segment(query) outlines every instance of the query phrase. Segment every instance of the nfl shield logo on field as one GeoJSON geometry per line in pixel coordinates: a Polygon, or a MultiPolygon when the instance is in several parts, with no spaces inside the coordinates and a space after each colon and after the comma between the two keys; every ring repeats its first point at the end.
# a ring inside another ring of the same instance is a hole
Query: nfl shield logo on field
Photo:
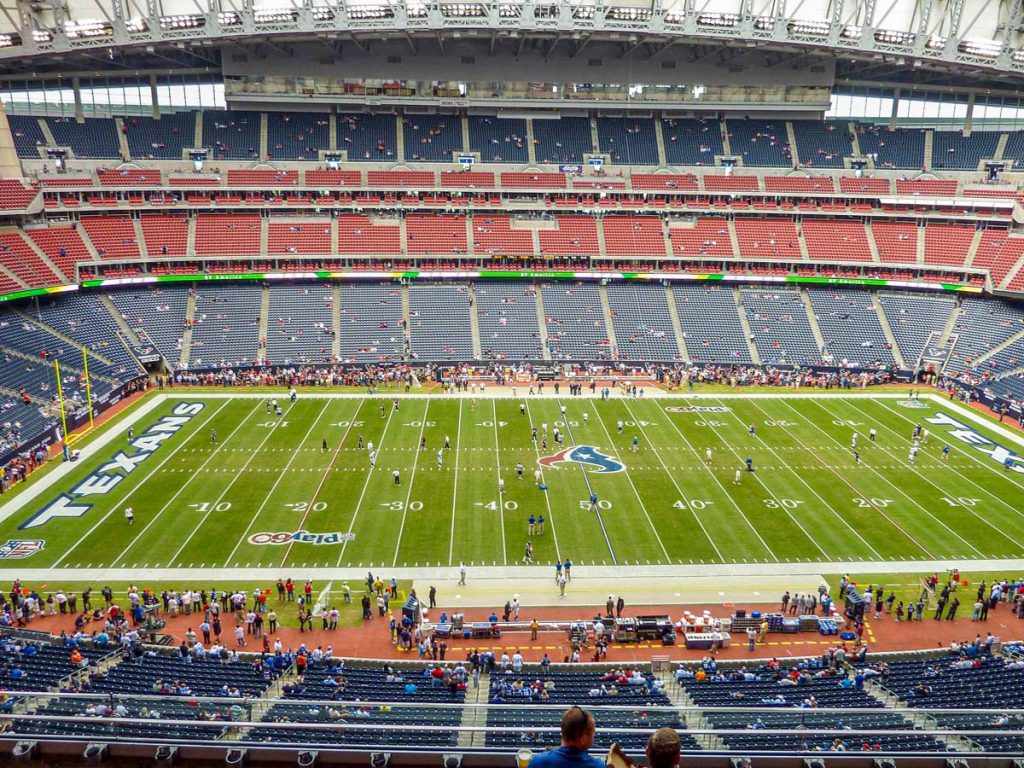
{"type": "Polygon", "coordinates": [[[44,548],[44,540],[7,540],[4,544],[0,545],[0,559],[24,559],[40,551],[44,548]]]}

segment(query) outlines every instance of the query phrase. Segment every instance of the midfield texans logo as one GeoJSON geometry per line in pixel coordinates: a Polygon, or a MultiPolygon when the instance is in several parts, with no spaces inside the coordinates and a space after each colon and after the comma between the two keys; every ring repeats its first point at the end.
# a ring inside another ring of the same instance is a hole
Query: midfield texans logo
{"type": "Polygon", "coordinates": [[[538,463],[543,466],[558,469],[558,464],[568,462],[591,466],[597,468],[589,471],[601,473],[612,473],[624,471],[625,467],[623,463],[602,453],[599,449],[593,446],[585,445],[581,446],[570,446],[552,455],[539,458],[538,463]]]}

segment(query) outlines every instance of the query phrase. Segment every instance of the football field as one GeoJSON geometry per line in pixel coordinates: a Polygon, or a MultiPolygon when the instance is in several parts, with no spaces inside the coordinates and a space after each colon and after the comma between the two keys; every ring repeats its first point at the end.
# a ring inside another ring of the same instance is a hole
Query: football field
{"type": "Polygon", "coordinates": [[[186,392],[154,393],[82,446],[82,460],[59,467],[0,501],[0,540],[4,567],[133,569],[398,567],[522,565],[528,539],[536,566],[571,557],[573,564],[619,566],[671,564],[969,560],[1024,558],[1024,466],[1015,465],[1015,453],[1024,453],[1019,435],[934,395],[908,401],[905,393],[837,395],[825,393],[583,398],[422,395],[393,398],[301,393],[294,404],[279,394],[283,416],[268,412],[266,394],[186,392]],[[908,459],[916,424],[929,431],[913,464],[908,459]],[[528,532],[529,516],[545,518],[544,532],[528,532]]]}

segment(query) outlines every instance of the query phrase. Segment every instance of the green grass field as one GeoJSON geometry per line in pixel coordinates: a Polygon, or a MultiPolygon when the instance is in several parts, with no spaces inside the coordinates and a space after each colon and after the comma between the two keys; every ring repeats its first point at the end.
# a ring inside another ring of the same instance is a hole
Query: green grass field
{"type": "Polygon", "coordinates": [[[521,563],[527,538],[533,538],[535,565],[569,557],[577,564],[757,563],[999,559],[1024,557],[1024,474],[1003,469],[990,441],[1021,453],[1021,445],[945,402],[924,399],[914,408],[901,396],[795,398],[783,396],[623,399],[530,398],[523,416],[517,399],[432,396],[402,398],[396,412],[389,398],[299,396],[279,420],[266,412],[264,396],[187,393],[151,396],[156,407],[133,410],[109,428],[110,443],[85,442],[82,460],[65,473],[50,471],[37,482],[44,490],[32,499],[33,486],[0,500],[0,541],[42,540],[42,550],[2,563],[8,568],[163,568],[391,566],[498,565],[521,563]],[[572,461],[541,467],[546,492],[533,484],[539,458],[559,452],[552,436],[556,425],[577,456],[605,455],[608,471],[572,461]],[[931,433],[912,467],[907,461],[913,425],[924,424],[931,433]],[[532,514],[547,518],[544,534],[528,537],[527,519],[532,514]],[[360,436],[378,450],[375,469],[357,445],[360,436]],[[750,456],[756,470],[735,483],[735,471],[750,456]],[[317,543],[292,539],[296,531],[327,535],[317,543]],[[859,433],[860,466],[855,465],[850,445],[853,432],[859,433]],[[924,422],[944,415],[962,426],[924,422]],[[126,505],[136,512],[133,526],[123,516],[126,505]],[[590,490],[598,495],[598,510],[590,511],[590,490]],[[945,441],[953,447],[947,461],[940,454],[945,441]],[[867,440],[870,427],[878,429],[877,443],[867,440]],[[516,463],[524,465],[524,479],[516,479],[516,463]],[[531,424],[539,429],[537,444],[531,441],[531,424]],[[548,449],[540,447],[547,423],[548,449]],[[126,434],[134,418],[134,441],[126,434]]]}

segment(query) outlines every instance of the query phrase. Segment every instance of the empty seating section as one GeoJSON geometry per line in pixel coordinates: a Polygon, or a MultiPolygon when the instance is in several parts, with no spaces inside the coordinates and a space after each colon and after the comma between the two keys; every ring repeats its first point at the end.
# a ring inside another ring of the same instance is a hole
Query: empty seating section
{"type": "Polygon", "coordinates": [[[666,240],[663,229],[662,218],[655,216],[606,216],[602,222],[607,255],[629,255],[666,257],[666,240]]]}
{"type": "Polygon", "coordinates": [[[67,283],[67,278],[54,272],[34,251],[19,231],[0,232],[0,264],[7,268],[30,287],[38,287],[67,283]]]}
{"type": "Polygon", "coordinates": [[[674,361],[681,358],[669,311],[665,288],[660,285],[629,283],[617,283],[607,286],[608,302],[615,333],[617,352],[620,359],[631,360],[674,361]]]}
{"type": "Polygon", "coordinates": [[[12,293],[21,289],[22,285],[14,279],[4,273],[0,272],[0,294],[12,293]]]}
{"type": "Polygon", "coordinates": [[[958,337],[945,371],[954,374],[973,367],[979,358],[997,347],[1019,331],[1024,330],[1024,318],[1016,305],[998,300],[967,297],[961,303],[961,312],[953,331],[958,337]]]}
{"type": "Polygon", "coordinates": [[[196,292],[196,304],[192,335],[190,362],[191,368],[214,368],[252,362],[256,358],[259,346],[259,328],[262,287],[253,285],[241,284],[219,288],[200,286],[196,292]]]}
{"type": "Polygon", "coordinates": [[[848,122],[795,120],[792,123],[800,165],[807,167],[830,168],[844,168],[844,157],[853,156],[852,141],[848,122]]]}
{"type": "MultiPolygon", "coordinates": [[[[1013,169],[1020,169],[1024,162],[1024,131],[1019,130],[1007,133],[1008,139],[1002,155],[1004,160],[1013,160],[1013,169]]],[[[21,150],[19,147],[19,156],[21,156],[21,150]]],[[[15,127],[12,121],[12,129],[15,127]]]]}
{"type": "MultiPolygon", "coordinates": [[[[889,664],[889,675],[886,686],[912,708],[923,707],[938,709],[981,709],[1013,711],[1024,707],[1024,670],[1005,659],[982,654],[974,661],[951,656],[941,659],[900,660],[889,664]]],[[[1008,723],[999,724],[999,716],[989,712],[976,715],[953,713],[946,716],[935,715],[937,727],[964,730],[992,730],[991,734],[965,736],[986,751],[1021,753],[1020,737],[998,733],[1001,728],[1020,728],[1019,714],[1015,713],[1008,723]]]]}
{"type": "Polygon", "coordinates": [[[878,298],[905,362],[908,367],[914,368],[932,334],[942,334],[956,301],[950,297],[921,295],[909,293],[879,293],[878,298]]]}
{"type": "Polygon", "coordinates": [[[666,162],[670,165],[714,165],[716,156],[724,155],[721,127],[719,120],[662,118],[661,126],[666,162]]]}
{"type": "Polygon", "coordinates": [[[698,218],[689,226],[681,222],[669,221],[669,233],[673,255],[686,257],[709,256],[730,257],[734,255],[727,221],[723,218],[698,218]]]}
{"type": "Polygon", "coordinates": [[[327,218],[307,218],[282,221],[271,221],[268,226],[268,253],[273,255],[290,254],[329,256],[332,252],[331,233],[331,221],[327,218]]]}
{"type": "Polygon", "coordinates": [[[106,259],[118,259],[139,258],[139,246],[134,224],[130,218],[123,216],[89,216],[82,219],[81,225],[96,250],[98,257],[106,259]]]}
{"type": "Polygon", "coordinates": [[[999,376],[1024,367],[1024,339],[1016,339],[992,354],[977,366],[983,373],[999,376]]]}
{"type": "Polygon", "coordinates": [[[435,174],[431,171],[367,171],[368,183],[370,187],[398,187],[410,189],[430,188],[435,186],[435,174]]]}
{"type": "Polygon", "coordinates": [[[299,182],[299,175],[298,171],[263,169],[246,170],[242,169],[232,169],[227,172],[228,184],[232,186],[249,186],[273,189],[283,187],[297,186],[299,182]]]}
{"type": "Polygon", "coordinates": [[[524,283],[478,283],[475,287],[475,304],[478,322],[482,358],[489,360],[536,360],[541,358],[543,353],[539,330],[535,287],[524,283]]]}
{"type": "Polygon", "coordinates": [[[503,255],[522,255],[534,253],[532,232],[528,229],[513,229],[510,217],[504,214],[496,214],[476,213],[472,219],[473,252],[480,254],[503,255]]]}
{"type": "Polygon", "coordinates": [[[231,159],[258,159],[260,143],[260,113],[256,112],[208,110],[203,112],[203,145],[212,151],[212,159],[218,160],[231,159]]]}
{"type": "Polygon", "coordinates": [[[471,328],[471,306],[469,290],[465,285],[439,284],[414,284],[409,287],[409,338],[412,356],[420,360],[471,360],[475,358],[471,328]]]}
{"type": "Polygon", "coordinates": [[[596,119],[600,153],[607,154],[613,164],[638,165],[659,165],[654,120],[647,118],[622,118],[600,117],[596,119]]]}
{"type": "Polygon", "coordinates": [[[76,276],[75,263],[93,260],[80,236],[76,226],[49,226],[47,227],[27,229],[26,233],[38,247],[69,279],[74,280],[76,276]]]}
{"type": "Polygon", "coordinates": [[[58,147],[70,147],[76,157],[107,159],[120,158],[121,156],[115,121],[109,119],[97,118],[85,119],[83,123],[78,123],[72,118],[44,118],[58,147]]]}
{"type": "Polygon", "coordinates": [[[116,169],[101,169],[97,171],[97,177],[102,187],[114,187],[159,186],[162,182],[162,176],[159,170],[150,169],[148,170],[123,167],[116,169]]]}
{"type": "MultiPolygon", "coordinates": [[[[45,402],[56,401],[54,360],[60,360],[64,398],[84,403],[84,387],[80,379],[83,368],[82,354],[80,350],[36,323],[14,314],[0,315],[0,350],[5,364],[0,366],[0,385],[14,391],[23,390],[45,402]],[[19,352],[21,356],[9,356],[8,350],[19,352]]],[[[109,366],[90,356],[90,373],[92,377],[92,392],[98,395],[112,383],[109,366]]]]}
{"type": "Polygon", "coordinates": [[[45,691],[52,687],[56,687],[61,679],[70,675],[76,670],[69,660],[70,652],[65,649],[35,642],[23,642],[4,637],[0,642],[0,690],[13,691],[45,691]],[[23,675],[11,675],[14,669],[20,669],[23,675]]]}
{"type": "Polygon", "coordinates": [[[833,675],[818,677],[814,662],[800,665],[800,673],[786,668],[772,669],[765,667],[733,672],[727,671],[719,678],[697,683],[692,677],[680,681],[697,707],[777,707],[779,711],[752,713],[748,716],[735,712],[708,711],[708,724],[715,729],[741,731],[745,733],[722,733],[720,737],[731,750],[798,752],[834,751],[835,735],[816,733],[827,729],[845,731],[839,739],[843,751],[858,751],[873,748],[886,751],[941,751],[947,748],[930,736],[916,733],[912,725],[899,714],[890,710],[882,711],[883,703],[861,688],[840,686],[838,678],[833,675]],[[801,683],[782,687],[778,682],[792,673],[801,675],[801,683]],[[906,734],[872,733],[873,728],[881,731],[906,730],[906,734]],[[820,710],[819,706],[848,709],[841,713],[820,710]],[[765,728],[796,731],[789,734],[766,731],[765,728]]]}
{"type": "Polygon", "coordinates": [[[518,188],[529,189],[564,189],[567,183],[565,174],[559,173],[530,173],[504,172],[500,178],[501,186],[506,189],[514,189],[518,188]]]}
{"type": "Polygon", "coordinates": [[[156,259],[173,256],[183,256],[187,250],[189,222],[188,217],[183,215],[153,214],[143,214],[140,219],[140,223],[147,252],[150,258],[156,259]]]}
{"type": "Polygon", "coordinates": [[[282,161],[297,160],[315,161],[319,158],[319,150],[329,150],[329,118],[327,114],[294,111],[290,112],[267,112],[267,159],[282,161]]]}
{"type": "Polygon", "coordinates": [[[695,363],[705,363],[720,362],[729,364],[750,363],[751,357],[732,290],[717,286],[675,285],[672,289],[685,344],[691,361],[695,363]],[[715,318],[713,323],[708,323],[708,318],[715,318]]]}
{"type": "Polygon", "coordinates": [[[406,218],[407,249],[409,253],[422,254],[464,254],[468,251],[467,240],[467,218],[463,215],[420,214],[410,213],[406,218]]]}
{"type": "Polygon", "coordinates": [[[876,168],[913,169],[922,169],[924,165],[925,140],[923,131],[911,129],[899,129],[891,130],[885,127],[870,125],[859,125],[858,130],[858,141],[862,154],[873,159],[876,168]]]}
{"type": "Polygon", "coordinates": [[[39,192],[35,189],[24,185],[20,180],[12,179],[0,179],[0,211],[12,211],[26,209],[33,201],[39,192]]]}
{"type": "Polygon", "coordinates": [[[321,188],[328,187],[347,187],[358,188],[362,183],[362,172],[358,170],[309,170],[304,173],[306,186],[321,188]]]}
{"type": "Polygon", "coordinates": [[[333,290],[331,286],[311,285],[283,286],[277,285],[269,288],[269,309],[267,321],[266,356],[271,364],[291,364],[299,362],[330,362],[332,355],[333,333],[333,290]]]}
{"type": "Polygon", "coordinates": [[[151,342],[164,357],[170,367],[176,368],[180,360],[188,294],[185,288],[173,288],[163,289],[151,288],[143,290],[115,291],[110,294],[111,301],[127,325],[143,342],[151,342]]]}
{"type": "Polygon", "coordinates": [[[128,349],[116,321],[98,294],[72,294],[54,302],[40,303],[37,311],[32,311],[32,316],[90,351],[109,359],[114,365],[101,365],[93,359],[89,360],[90,374],[107,375],[123,381],[143,373],[143,369],[128,349]]]}
{"type": "Polygon", "coordinates": [[[432,703],[445,704],[465,702],[465,690],[450,692],[439,677],[435,683],[428,670],[402,670],[386,676],[380,668],[331,667],[321,663],[308,669],[301,682],[285,685],[285,698],[295,703],[276,703],[264,716],[265,727],[254,729],[246,739],[259,742],[350,744],[365,747],[376,745],[407,749],[455,748],[459,733],[453,729],[462,721],[462,710],[457,707],[430,706],[432,703]],[[373,728],[340,727],[316,730],[273,728],[276,722],[329,724],[334,720],[349,724],[359,724],[373,728]],[[381,701],[417,704],[413,707],[359,706],[358,701],[381,701]],[[333,700],[352,702],[332,708],[327,705],[305,703],[333,700]],[[401,726],[443,726],[431,731],[407,730],[401,726]],[[415,688],[414,693],[407,690],[409,684],[415,688]],[[345,682],[340,691],[338,680],[345,682]]]}
{"type": "Polygon", "coordinates": [[[584,155],[594,153],[589,117],[566,117],[555,119],[542,119],[534,118],[532,122],[535,148],[536,162],[546,164],[560,164],[565,163],[580,164],[584,162],[584,155]]]}
{"type": "Polygon", "coordinates": [[[800,224],[810,259],[869,262],[873,260],[864,225],[860,221],[813,219],[804,219],[800,224]]]}
{"type": "Polygon", "coordinates": [[[590,359],[607,359],[611,357],[610,343],[602,309],[601,300],[597,285],[586,283],[543,285],[541,289],[544,307],[548,347],[552,358],[577,360],[590,359]]]}
{"type": "Polygon", "coordinates": [[[984,159],[994,160],[1001,133],[992,131],[973,131],[969,137],[964,137],[961,131],[935,131],[933,136],[932,165],[935,169],[977,170],[984,159]]]}
{"type": "Polygon", "coordinates": [[[457,115],[407,115],[402,119],[406,160],[415,161],[453,163],[454,153],[464,151],[462,140],[461,118],[457,115]]]}
{"type": "Polygon", "coordinates": [[[810,288],[808,292],[825,344],[825,355],[830,355],[834,361],[856,367],[895,366],[895,361],[873,304],[871,295],[862,291],[842,292],[827,288],[818,289],[810,288]]]}
{"type": "Polygon", "coordinates": [[[492,189],[496,186],[494,173],[489,171],[441,171],[441,186],[445,188],[475,188],[492,189]]]}
{"type": "Polygon", "coordinates": [[[791,167],[793,163],[788,141],[787,129],[784,121],[769,121],[751,119],[747,120],[726,120],[732,154],[742,158],[742,164],[746,166],[765,167],[791,167]]]}
{"type": "Polygon", "coordinates": [[[342,214],[337,217],[338,227],[338,250],[340,254],[401,254],[401,231],[399,221],[372,217],[362,214],[342,214]]]}
{"type": "Polygon", "coordinates": [[[991,273],[993,285],[998,287],[1008,274],[1018,262],[1024,252],[1024,237],[1010,237],[1007,229],[989,227],[984,230],[972,264],[973,267],[988,269],[991,273]]]}
{"type": "Polygon", "coordinates": [[[932,179],[896,179],[896,191],[898,195],[947,196],[951,197],[956,195],[958,183],[954,180],[932,179]]]}
{"type": "Polygon", "coordinates": [[[871,224],[872,231],[880,261],[884,263],[898,263],[913,264],[917,263],[918,231],[918,225],[913,222],[892,222],[873,220],[871,224]]]}
{"type": "Polygon", "coordinates": [[[926,264],[950,266],[963,266],[966,260],[976,230],[974,226],[969,224],[945,224],[933,222],[929,222],[924,230],[925,242],[925,252],[924,259],[926,264]]]}
{"type": "Polygon", "coordinates": [[[46,145],[45,135],[39,125],[38,118],[31,116],[12,114],[8,114],[8,119],[18,157],[36,159],[40,159],[39,148],[46,145]]]}
{"type": "Polygon", "coordinates": [[[814,176],[810,177],[797,174],[790,176],[765,176],[765,190],[769,192],[787,192],[794,193],[803,192],[815,194],[834,193],[834,185],[831,177],[814,176]]]}
{"type": "Polygon", "coordinates": [[[337,115],[337,147],[339,151],[345,151],[349,162],[376,162],[396,160],[397,136],[397,123],[394,115],[377,114],[350,113],[337,115]]]}
{"type": "Polygon", "coordinates": [[[399,285],[351,283],[341,285],[339,306],[340,322],[339,342],[341,360],[351,362],[371,362],[402,359],[405,348],[403,325],[403,312],[402,289],[399,285]]]}
{"type": "Polygon", "coordinates": [[[479,153],[480,161],[484,163],[495,162],[521,164],[527,163],[529,158],[526,123],[525,119],[509,119],[496,117],[471,115],[467,117],[469,136],[469,151],[479,153]]]}
{"type": "Polygon", "coordinates": [[[763,364],[813,365],[818,363],[821,357],[802,298],[796,290],[750,289],[741,290],[742,303],[751,331],[751,336],[763,364]]]}
{"type": "Polygon", "coordinates": [[[133,116],[123,118],[124,132],[131,156],[137,159],[155,159],[182,160],[185,156],[183,150],[194,147],[196,116],[194,112],[164,112],[158,120],[150,116],[133,116]]]}
{"type": "Polygon", "coordinates": [[[891,193],[891,184],[889,179],[872,177],[853,178],[849,177],[840,177],[840,191],[847,194],[880,194],[887,195],[891,193]]]}
{"type": "Polygon", "coordinates": [[[156,683],[171,683],[175,681],[189,688],[192,696],[205,697],[216,697],[223,687],[237,688],[244,697],[259,696],[267,687],[269,682],[248,663],[223,664],[219,659],[205,658],[186,661],[175,655],[157,654],[139,657],[134,663],[122,662],[111,667],[102,679],[93,679],[90,683],[91,691],[98,693],[152,695],[156,683]]]}
{"type": "MultiPolygon", "coordinates": [[[[491,748],[514,749],[526,746],[537,751],[559,746],[557,728],[563,708],[579,702],[610,705],[618,709],[603,710],[597,715],[598,727],[592,753],[606,752],[614,740],[630,754],[642,754],[648,737],[640,729],[664,727],[685,731],[685,724],[679,714],[671,710],[669,699],[649,673],[638,677],[636,683],[616,683],[599,672],[545,672],[539,676],[531,671],[524,671],[522,677],[508,673],[491,675],[488,696],[492,701],[497,697],[509,706],[488,709],[487,725],[493,729],[487,733],[487,746],[491,748]],[[600,689],[616,688],[615,697],[595,697],[589,692],[600,689]],[[530,730],[543,727],[557,729],[542,733],[530,730]],[[541,699],[540,687],[548,690],[547,699],[541,699]],[[537,704],[553,705],[544,707],[537,704]]],[[[698,742],[684,732],[679,734],[683,751],[699,750],[698,742]]]]}
{"type": "Polygon", "coordinates": [[[599,253],[598,233],[595,220],[591,217],[567,215],[556,217],[557,230],[542,229],[538,232],[541,254],[552,256],[578,256],[595,255],[599,253]]]}
{"type": "Polygon", "coordinates": [[[748,218],[737,218],[734,223],[741,257],[748,258],[772,259],[776,258],[791,259],[801,259],[798,234],[793,220],[786,218],[770,218],[766,219],[748,218]]]}
{"type": "Polygon", "coordinates": [[[680,190],[697,191],[699,187],[698,177],[691,174],[684,175],[676,174],[635,174],[631,174],[631,185],[634,190],[680,190]]]}
{"type": "Polygon", "coordinates": [[[199,214],[196,218],[195,246],[197,255],[260,255],[261,223],[259,215],[249,214],[199,214]]]}
{"type": "Polygon", "coordinates": [[[758,177],[747,175],[710,175],[703,177],[704,189],[710,192],[755,192],[759,190],[759,186],[758,177]]]}

